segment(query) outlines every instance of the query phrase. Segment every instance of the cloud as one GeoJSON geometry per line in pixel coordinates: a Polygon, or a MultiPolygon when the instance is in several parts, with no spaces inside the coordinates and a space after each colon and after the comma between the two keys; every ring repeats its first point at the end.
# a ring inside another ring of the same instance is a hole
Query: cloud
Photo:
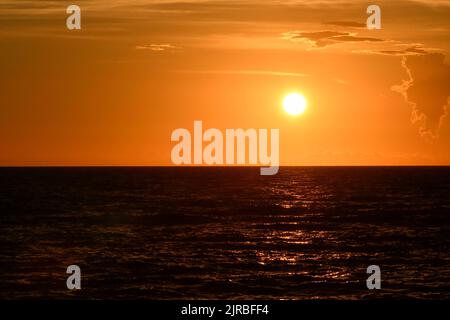
{"type": "Polygon", "coordinates": [[[339,43],[346,42],[381,42],[386,41],[380,38],[368,37],[360,37],[355,33],[335,31],[330,31],[319,31],[309,32],[293,31],[287,32],[283,34],[283,38],[294,42],[301,41],[306,41],[312,44],[316,47],[323,47],[339,43]]]}
{"type": "Polygon", "coordinates": [[[328,25],[339,26],[343,27],[362,28],[366,28],[366,24],[364,23],[357,22],[351,21],[332,21],[328,22],[324,22],[323,24],[328,25]]]}
{"type": "Polygon", "coordinates": [[[437,53],[441,51],[433,48],[426,48],[421,45],[403,44],[396,44],[392,45],[395,47],[402,46],[406,48],[401,49],[389,48],[391,49],[369,50],[354,50],[351,52],[357,53],[374,54],[394,56],[405,56],[422,55],[426,54],[437,53]]]}
{"type": "Polygon", "coordinates": [[[349,85],[351,84],[347,81],[343,79],[339,78],[334,78],[333,81],[339,84],[348,86],[349,85]]]}
{"type": "Polygon", "coordinates": [[[172,51],[180,49],[181,48],[170,44],[148,44],[146,45],[137,45],[136,48],[138,50],[148,50],[157,52],[168,51],[172,51]]]}
{"type": "Polygon", "coordinates": [[[450,88],[450,66],[445,63],[445,56],[440,53],[426,53],[428,54],[404,56],[402,60],[402,66],[408,75],[408,79],[402,81],[400,85],[393,86],[392,90],[403,95],[404,99],[412,108],[412,113],[411,118],[412,122],[419,124],[420,135],[435,138],[439,136],[439,132],[446,117],[449,108],[450,88]]]}
{"type": "Polygon", "coordinates": [[[181,73],[204,74],[212,74],[235,75],[253,75],[276,76],[299,77],[308,77],[308,75],[303,73],[287,72],[278,71],[256,70],[182,70],[177,72],[181,73]]]}

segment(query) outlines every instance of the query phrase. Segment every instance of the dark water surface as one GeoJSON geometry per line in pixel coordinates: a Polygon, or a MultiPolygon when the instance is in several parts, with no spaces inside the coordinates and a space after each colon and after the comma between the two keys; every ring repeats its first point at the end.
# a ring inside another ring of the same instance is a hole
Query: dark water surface
{"type": "Polygon", "coordinates": [[[177,298],[212,299],[242,298],[280,299],[431,298],[450,299],[450,167],[365,167],[312,168],[281,168],[277,176],[259,176],[259,168],[0,168],[0,298],[138,298],[171,299],[177,298]],[[66,267],[72,264],[80,265],[82,272],[82,290],[74,293],[66,289],[66,267]],[[372,264],[380,265],[382,272],[382,289],[376,292],[366,289],[366,268],[372,264]]]}

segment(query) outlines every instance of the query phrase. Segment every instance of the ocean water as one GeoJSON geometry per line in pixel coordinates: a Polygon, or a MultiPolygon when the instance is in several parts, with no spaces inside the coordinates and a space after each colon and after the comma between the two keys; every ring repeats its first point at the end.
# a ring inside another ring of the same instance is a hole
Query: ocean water
{"type": "Polygon", "coordinates": [[[259,176],[259,168],[0,168],[0,298],[157,299],[358,299],[387,298],[450,299],[450,167],[283,167],[277,176],[259,176]],[[82,276],[80,292],[66,289],[66,267],[72,264],[80,265],[82,276]],[[368,290],[366,286],[366,268],[373,264],[381,267],[382,290],[368,290]]]}

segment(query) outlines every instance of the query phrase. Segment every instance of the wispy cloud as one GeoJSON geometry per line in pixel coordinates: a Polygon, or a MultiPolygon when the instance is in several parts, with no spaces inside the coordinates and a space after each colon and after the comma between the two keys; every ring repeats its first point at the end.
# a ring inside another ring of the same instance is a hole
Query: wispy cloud
{"type": "Polygon", "coordinates": [[[336,31],[332,31],[326,30],[324,31],[305,32],[303,31],[290,31],[283,34],[283,39],[295,42],[307,42],[311,44],[316,47],[323,47],[339,43],[346,42],[381,42],[386,41],[380,38],[370,37],[360,37],[355,33],[336,31]]]}
{"type": "Polygon", "coordinates": [[[325,22],[322,24],[328,25],[345,27],[358,28],[366,28],[366,24],[364,23],[357,22],[351,21],[331,21],[329,22],[325,22]]]}
{"type": "Polygon", "coordinates": [[[308,74],[291,72],[274,71],[262,70],[179,70],[178,73],[182,73],[203,74],[212,74],[235,75],[245,75],[266,76],[274,76],[297,77],[308,77],[308,74]]]}
{"type": "Polygon", "coordinates": [[[172,51],[177,50],[182,48],[180,47],[169,44],[147,44],[145,45],[137,45],[136,48],[138,50],[148,50],[156,52],[168,51],[172,51]]]}
{"type": "Polygon", "coordinates": [[[351,84],[347,81],[343,79],[339,78],[335,78],[332,80],[339,84],[344,85],[349,85],[351,84]]]}
{"type": "Polygon", "coordinates": [[[421,55],[435,53],[441,53],[441,50],[434,48],[427,48],[420,44],[416,44],[398,43],[392,42],[389,48],[383,49],[371,49],[353,50],[352,52],[356,53],[369,54],[373,54],[393,56],[408,56],[421,55]]]}

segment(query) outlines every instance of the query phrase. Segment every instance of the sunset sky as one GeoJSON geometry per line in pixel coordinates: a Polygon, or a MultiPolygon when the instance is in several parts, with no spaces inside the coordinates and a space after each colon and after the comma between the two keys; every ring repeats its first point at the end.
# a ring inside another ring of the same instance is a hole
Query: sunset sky
{"type": "Polygon", "coordinates": [[[280,128],[280,165],[450,165],[450,116],[445,116],[450,93],[450,1],[436,0],[425,1],[257,0],[242,1],[188,0],[183,1],[119,0],[28,1],[0,0],[0,165],[171,165],[171,132],[179,127],[192,130],[193,120],[202,120],[205,128],[280,128]],[[294,117],[283,111],[282,99],[291,92],[301,92],[306,98],[309,106],[304,114],[294,117]],[[82,29],[70,31],[66,29],[66,7],[74,3],[81,7],[82,29]],[[382,30],[366,30],[368,4],[378,4],[382,11],[382,30]]]}

